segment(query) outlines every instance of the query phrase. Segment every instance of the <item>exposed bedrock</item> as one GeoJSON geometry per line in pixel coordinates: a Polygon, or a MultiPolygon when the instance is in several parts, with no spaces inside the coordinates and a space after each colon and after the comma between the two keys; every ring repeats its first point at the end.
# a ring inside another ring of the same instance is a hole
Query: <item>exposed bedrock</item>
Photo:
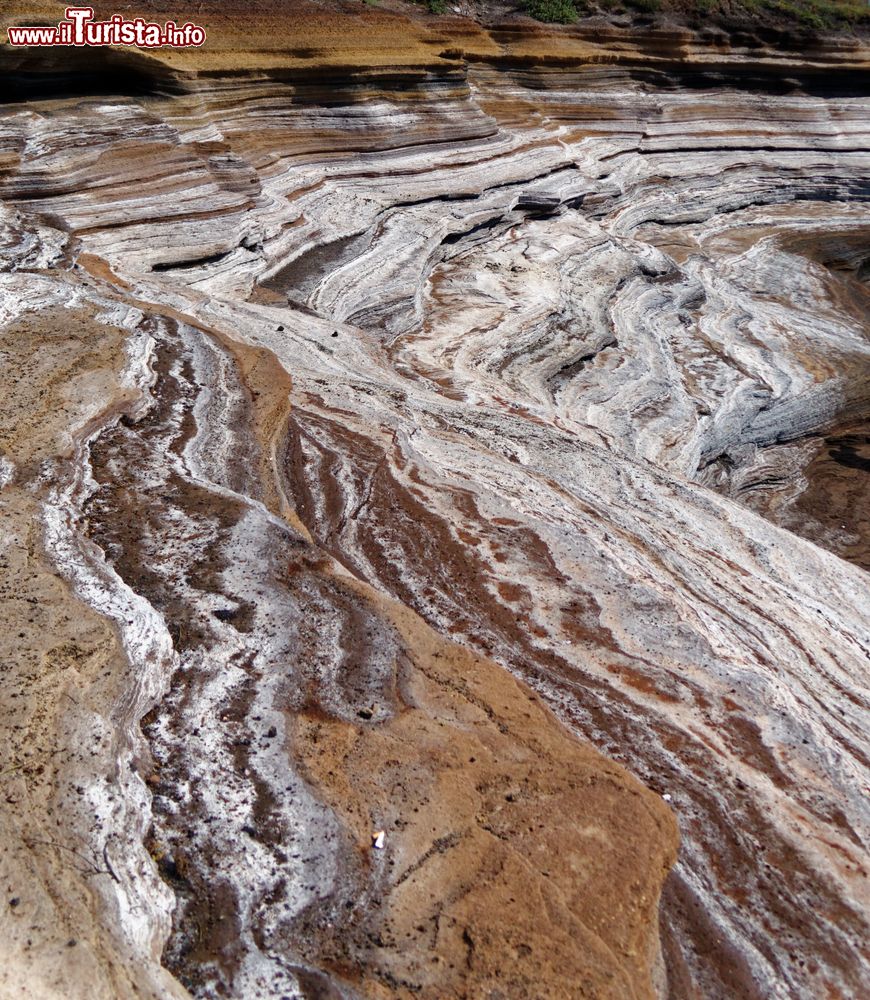
{"type": "Polygon", "coordinates": [[[615,767],[576,743],[495,665],[438,637],[413,616],[360,584],[261,504],[253,471],[225,459],[257,449],[243,411],[208,412],[244,395],[220,351],[204,349],[201,334],[180,330],[161,338],[154,407],[146,418],[107,433],[91,450],[96,489],[85,509],[90,532],[125,580],[164,616],[180,658],[170,692],[143,727],[157,762],[152,777],[154,824],[148,847],[177,896],[176,932],[164,957],[185,984],[199,995],[278,996],[300,989],[307,995],[485,995],[501,988],[515,995],[650,996],[657,952],[656,918],[660,882],[673,856],[674,823],[666,807],[615,767]],[[386,830],[386,850],[371,851],[371,832],[386,830]]]}
{"type": "MultiPolygon", "coordinates": [[[[145,753],[138,719],[162,693],[170,667],[171,643],[163,625],[140,598],[127,589],[74,527],[73,499],[85,486],[84,443],[97,428],[123,410],[134,413],[148,379],[149,337],[136,327],[135,311],[107,299],[84,301],[76,280],[23,271],[0,274],[3,407],[0,419],[0,530],[2,537],[0,600],[3,618],[0,693],[2,717],[0,877],[3,885],[1,995],[47,1000],[52,998],[184,997],[182,987],[158,964],[174,901],[141,845],[150,823],[149,798],[134,762],[145,753]]],[[[44,266],[64,247],[63,233],[36,228],[16,246],[26,253],[39,242],[44,266]]]]}
{"type": "MultiPolygon", "coordinates": [[[[49,533],[47,555],[91,610],[112,620],[132,670],[145,655],[127,632],[154,645],[152,684],[124,718],[145,715],[152,825],[144,844],[175,898],[172,931],[149,918],[168,967],[195,996],[485,996],[856,997],[867,979],[867,567],[868,369],[868,106],[860,93],[867,53],[857,42],[798,55],[763,43],[729,50],[685,33],[643,41],[483,29],[455,19],[420,31],[402,61],[386,14],[358,26],[383,61],[365,71],[351,42],[299,25],[301,54],[277,58],[265,42],[246,68],[155,60],[147,71],[164,81],[135,95],[102,91],[3,106],[0,118],[3,265],[12,272],[0,300],[6,330],[46,302],[123,328],[140,367],[129,394],[87,428],[74,462],[79,485],[52,501],[34,479],[30,502],[67,512],[63,546],[49,533]],[[674,814],[682,846],[662,898],[660,963],[657,896],[675,846],[674,814]],[[854,90],[827,83],[844,64],[853,67],[854,90]],[[81,561],[112,586],[88,587],[81,561]],[[377,829],[387,831],[383,854],[368,847],[377,829]],[[548,712],[614,762],[565,733],[548,712]]],[[[141,827],[148,825],[145,792],[136,791],[141,827]]],[[[17,66],[22,95],[34,73],[17,66]]]]}

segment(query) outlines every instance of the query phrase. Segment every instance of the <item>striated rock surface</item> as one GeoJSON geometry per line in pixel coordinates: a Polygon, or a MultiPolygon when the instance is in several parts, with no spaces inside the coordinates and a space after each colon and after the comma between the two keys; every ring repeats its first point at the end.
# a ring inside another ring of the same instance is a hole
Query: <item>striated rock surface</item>
{"type": "Polygon", "coordinates": [[[258,5],[241,35],[228,5],[201,52],[129,54],[0,51],[10,88],[0,112],[0,312],[3,359],[4,602],[8,604],[2,707],[12,734],[2,770],[6,948],[2,990],[22,995],[551,997],[855,997],[867,981],[868,408],[867,256],[868,56],[862,42],[704,38],[682,29],[548,31],[521,19],[496,26],[315,5],[284,15],[258,5]]]}

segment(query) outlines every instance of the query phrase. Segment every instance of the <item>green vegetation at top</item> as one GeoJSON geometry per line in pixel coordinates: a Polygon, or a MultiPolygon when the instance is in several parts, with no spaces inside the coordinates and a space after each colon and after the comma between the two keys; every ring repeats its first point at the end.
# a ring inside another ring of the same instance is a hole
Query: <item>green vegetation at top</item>
{"type": "Polygon", "coordinates": [[[651,12],[666,11],[685,16],[703,16],[707,18],[718,15],[723,22],[752,21],[764,21],[770,23],[790,22],[819,30],[832,30],[852,25],[870,25],[870,6],[863,0],[739,0],[735,3],[731,0],[523,0],[524,10],[532,17],[543,22],[570,24],[585,16],[631,11],[651,12]]]}
{"type": "MultiPolygon", "coordinates": [[[[515,0],[517,9],[542,22],[560,24],[572,24],[585,17],[634,12],[672,14],[692,22],[700,19],[726,27],[754,23],[784,27],[790,24],[820,31],[841,29],[853,26],[870,27],[870,3],[866,0],[515,0]]],[[[449,13],[449,0],[415,0],[434,15],[449,13]]],[[[488,5],[482,0],[478,6],[484,14],[488,5]]],[[[374,6],[380,0],[365,0],[374,6]]]]}
{"type": "Polygon", "coordinates": [[[579,12],[573,0],[526,0],[526,10],[529,15],[543,22],[550,23],[573,23],[579,18],[579,12]]]}

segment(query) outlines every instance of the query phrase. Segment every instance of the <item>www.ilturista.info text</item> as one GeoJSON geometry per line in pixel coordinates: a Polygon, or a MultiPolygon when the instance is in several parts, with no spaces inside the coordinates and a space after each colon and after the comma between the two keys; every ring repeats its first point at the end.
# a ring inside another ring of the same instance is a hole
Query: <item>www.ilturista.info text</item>
{"type": "Polygon", "coordinates": [[[163,25],[146,21],[141,17],[127,20],[117,13],[105,21],[95,21],[92,7],[68,7],[65,12],[65,19],[54,26],[17,26],[8,28],[8,39],[11,46],[108,46],[113,45],[152,48],[167,46],[180,48],[201,46],[207,40],[204,27],[187,22],[181,26],[170,20],[163,25]]]}

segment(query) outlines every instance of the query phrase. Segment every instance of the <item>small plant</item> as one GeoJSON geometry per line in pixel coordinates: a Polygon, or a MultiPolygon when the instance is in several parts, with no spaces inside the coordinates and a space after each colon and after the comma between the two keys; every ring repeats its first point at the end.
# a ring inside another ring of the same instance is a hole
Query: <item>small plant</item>
{"type": "Polygon", "coordinates": [[[532,17],[540,21],[548,23],[560,23],[567,24],[576,22],[578,18],[578,12],[573,0],[526,0],[526,11],[532,17]]]}
{"type": "Polygon", "coordinates": [[[855,4],[845,4],[837,9],[841,17],[848,23],[870,23],[870,5],[866,6],[855,4]]]}

